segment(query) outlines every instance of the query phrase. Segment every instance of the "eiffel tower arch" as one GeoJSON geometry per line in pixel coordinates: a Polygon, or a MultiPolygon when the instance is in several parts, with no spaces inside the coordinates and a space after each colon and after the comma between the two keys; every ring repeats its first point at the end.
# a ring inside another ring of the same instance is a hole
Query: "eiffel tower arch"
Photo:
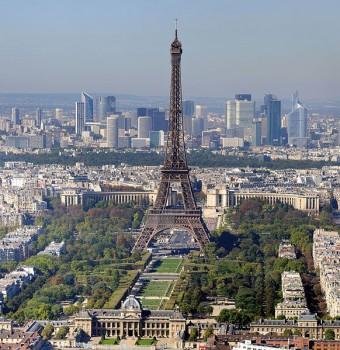
{"type": "Polygon", "coordinates": [[[190,176],[190,170],[187,163],[183,126],[182,103],[181,74],[181,69],[180,65],[182,52],[182,46],[178,38],[176,28],[175,39],[171,45],[171,78],[170,101],[169,126],[165,155],[164,164],[161,170],[161,178],[154,206],[148,211],[145,222],[145,225],[135,244],[134,249],[141,251],[146,249],[153,238],[160,232],[176,228],[188,231],[197,242],[202,250],[209,241],[209,232],[204,222],[201,209],[197,206],[192,187],[190,176]],[[172,203],[171,196],[174,185],[181,194],[181,199],[180,203],[172,203]]]}

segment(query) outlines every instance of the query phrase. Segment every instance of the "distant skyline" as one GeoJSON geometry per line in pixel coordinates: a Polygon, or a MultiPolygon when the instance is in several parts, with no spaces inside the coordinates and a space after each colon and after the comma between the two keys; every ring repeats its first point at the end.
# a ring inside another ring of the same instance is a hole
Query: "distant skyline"
{"type": "Polygon", "coordinates": [[[1,0],[0,45],[0,92],[45,92],[110,91],[114,94],[126,94],[150,96],[168,96],[170,76],[169,45],[174,33],[174,19],[179,18],[179,36],[184,48],[182,63],[184,96],[230,97],[237,93],[250,93],[257,99],[270,92],[281,98],[287,98],[297,89],[303,99],[340,99],[340,23],[338,19],[340,4],[339,0],[289,0],[283,1],[267,0],[245,1],[213,0],[96,0],[60,0],[56,1],[36,0],[1,0]]]}

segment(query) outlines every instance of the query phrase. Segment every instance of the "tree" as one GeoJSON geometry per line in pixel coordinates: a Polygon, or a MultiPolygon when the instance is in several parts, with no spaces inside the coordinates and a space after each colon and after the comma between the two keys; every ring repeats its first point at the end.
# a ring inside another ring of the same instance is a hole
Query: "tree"
{"type": "Polygon", "coordinates": [[[227,309],[222,309],[220,313],[216,318],[217,321],[221,323],[229,323],[243,326],[249,324],[252,318],[252,315],[242,310],[241,311],[234,309],[231,310],[227,309]]]}
{"type": "Polygon", "coordinates": [[[293,335],[293,333],[291,329],[285,329],[284,333],[282,334],[286,337],[292,337],[293,335]]]}
{"type": "Polygon", "coordinates": [[[335,340],[335,334],[334,330],[330,329],[327,329],[325,332],[324,338],[326,339],[324,340],[335,340]]]}
{"type": "Polygon", "coordinates": [[[69,327],[65,326],[61,326],[56,335],[56,338],[59,339],[65,339],[69,331],[69,327]]]}
{"type": "Polygon", "coordinates": [[[302,332],[298,329],[295,329],[293,333],[294,336],[302,336],[302,332]]]}
{"type": "Polygon", "coordinates": [[[203,337],[205,341],[214,334],[213,329],[210,327],[209,327],[205,330],[204,335],[203,337]]]}
{"type": "Polygon", "coordinates": [[[192,327],[194,328],[191,328],[189,336],[189,341],[196,341],[198,336],[198,329],[196,327],[192,327]]]}
{"type": "Polygon", "coordinates": [[[275,289],[274,282],[270,275],[271,274],[266,274],[265,279],[265,286],[264,291],[265,289],[264,297],[265,305],[264,309],[266,316],[270,316],[274,314],[275,294],[275,289]]]}
{"type": "Polygon", "coordinates": [[[241,289],[240,287],[236,296],[236,306],[242,310],[246,310],[251,313],[256,314],[257,309],[256,302],[256,292],[253,288],[249,288],[241,287],[241,289]]]}
{"type": "Polygon", "coordinates": [[[142,214],[138,211],[136,211],[133,215],[133,219],[132,224],[131,226],[133,230],[138,228],[140,224],[142,218],[142,214]]]}
{"type": "Polygon", "coordinates": [[[276,318],[276,319],[281,320],[285,320],[286,319],[285,315],[281,314],[282,315],[278,315],[276,318]]]}
{"type": "Polygon", "coordinates": [[[44,328],[41,334],[45,340],[49,340],[51,337],[54,331],[54,328],[52,324],[48,323],[44,328]]]}

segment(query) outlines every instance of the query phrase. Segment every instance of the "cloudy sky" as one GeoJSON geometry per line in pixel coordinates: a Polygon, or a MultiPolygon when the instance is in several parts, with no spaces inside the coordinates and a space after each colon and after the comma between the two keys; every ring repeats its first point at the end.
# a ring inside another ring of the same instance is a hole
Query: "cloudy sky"
{"type": "Polygon", "coordinates": [[[288,97],[296,88],[304,98],[340,98],[340,0],[334,0],[127,0],[0,0],[0,92],[75,92],[79,91],[123,93],[141,95],[167,95],[169,86],[169,44],[173,37],[175,17],[179,18],[179,33],[184,49],[182,64],[184,94],[188,96],[205,96],[228,97],[240,92],[253,94],[257,98],[268,92],[276,93],[279,97],[288,97]]]}

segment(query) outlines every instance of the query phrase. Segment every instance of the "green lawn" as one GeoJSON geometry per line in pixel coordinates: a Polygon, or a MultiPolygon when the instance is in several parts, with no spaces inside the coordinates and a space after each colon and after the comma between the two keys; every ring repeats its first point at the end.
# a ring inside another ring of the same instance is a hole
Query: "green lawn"
{"type": "Polygon", "coordinates": [[[109,338],[105,339],[102,339],[100,342],[101,345],[117,345],[119,344],[119,340],[116,338],[109,338]]]}
{"type": "Polygon", "coordinates": [[[165,258],[167,259],[163,259],[158,262],[155,267],[155,271],[161,273],[179,273],[183,263],[183,259],[179,258],[165,258]]]}
{"type": "Polygon", "coordinates": [[[160,307],[163,297],[169,297],[173,288],[174,282],[170,281],[159,281],[153,280],[155,281],[148,281],[146,285],[142,289],[140,295],[141,296],[140,300],[144,308],[152,310],[156,310],[160,307]],[[146,297],[159,297],[159,299],[146,299],[146,297]]]}
{"type": "Polygon", "coordinates": [[[155,310],[159,309],[160,303],[161,303],[161,299],[140,299],[141,302],[143,307],[150,310],[155,310]]]}
{"type": "Polygon", "coordinates": [[[161,297],[165,296],[172,282],[170,281],[149,281],[143,288],[141,292],[141,296],[145,297],[149,297],[156,296],[161,297]]]}
{"type": "Polygon", "coordinates": [[[157,340],[152,338],[140,338],[142,339],[138,339],[135,344],[137,345],[144,346],[148,346],[153,345],[157,343],[157,340]]]}

